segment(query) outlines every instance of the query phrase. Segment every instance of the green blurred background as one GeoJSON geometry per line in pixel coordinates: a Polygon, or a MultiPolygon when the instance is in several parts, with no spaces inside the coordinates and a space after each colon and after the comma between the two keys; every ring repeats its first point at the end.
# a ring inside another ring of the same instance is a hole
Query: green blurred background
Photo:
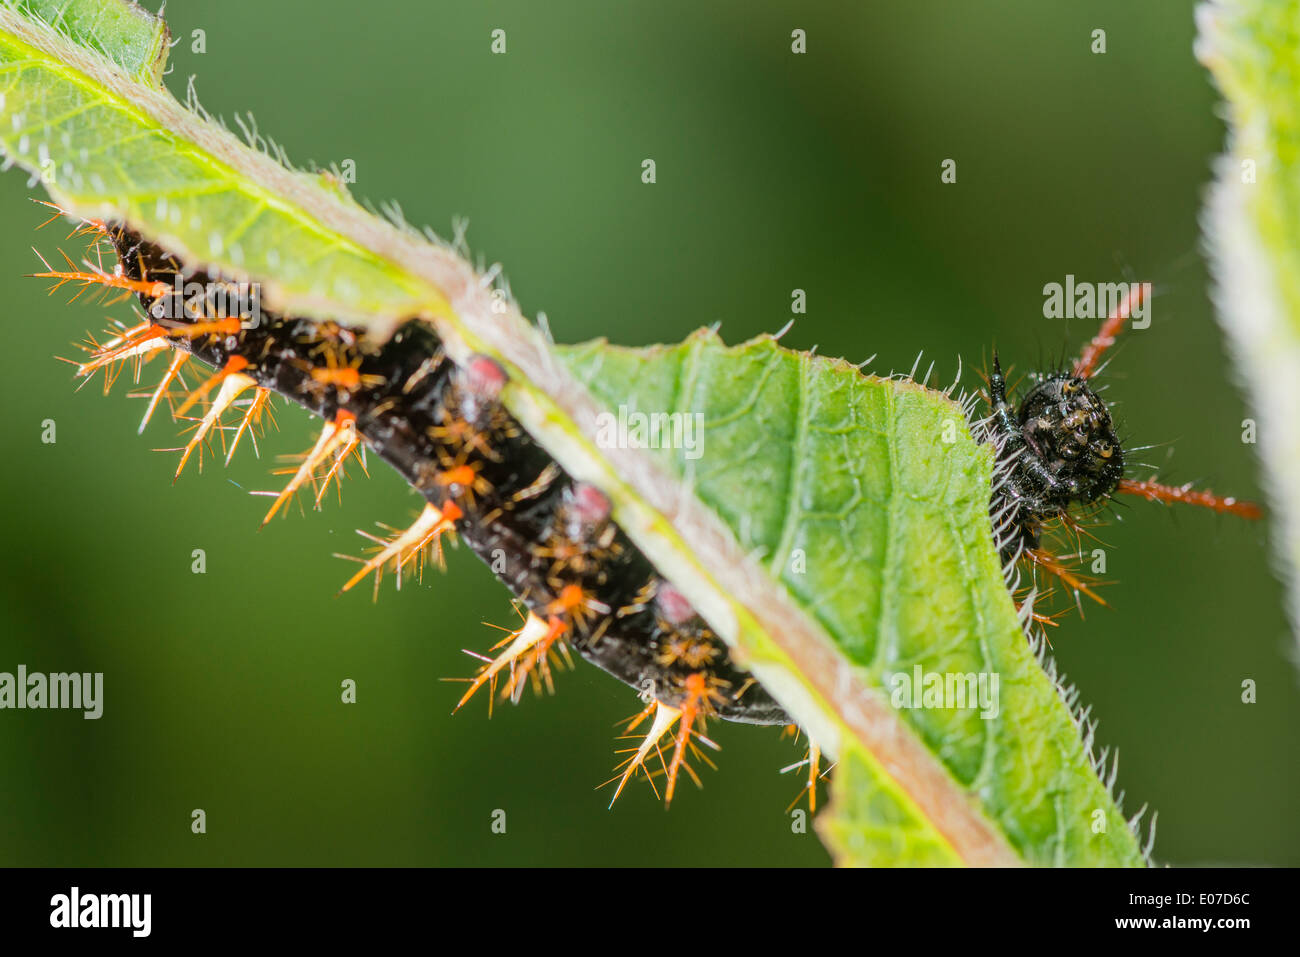
{"type": "MultiPolygon", "coordinates": [[[[1211,85],[1192,57],[1192,5],[1172,2],[1018,3],[608,3],[171,0],[173,91],[196,73],[205,106],[228,116],[246,110],[301,163],[356,161],[358,197],[400,200],[409,219],[450,235],[453,217],[469,217],[471,248],[503,264],[527,314],[545,310],[558,340],[672,341],[715,321],[732,343],[786,324],[792,288],[807,289],[809,307],[785,343],[907,370],[921,349],[947,380],[963,355],[969,384],[993,342],[1024,371],[1074,350],[1094,325],[1042,319],[1042,285],[1065,279],[1154,281],[1153,326],[1128,338],[1107,376],[1124,430],[1169,477],[1257,496],[1256,463],[1240,438],[1243,410],[1212,315],[1196,225],[1202,192],[1224,134],[1211,85]],[[489,32],[507,30],[508,54],[489,54],[489,32]],[[808,54],[790,54],[791,29],[807,30],[808,54]],[[942,159],[957,159],[958,183],[940,184],[942,159]],[[645,157],[657,160],[657,185],[639,182],[645,157]],[[1108,53],[1089,52],[1096,28],[1106,29],[1108,53]],[[206,54],[191,51],[193,29],[206,31],[206,54]]],[[[450,718],[469,657],[496,639],[480,622],[511,622],[506,591],[463,549],[421,585],[333,597],[351,566],[330,556],[363,546],[353,529],[406,522],[420,504],[385,467],[347,483],[344,501],[258,529],[276,455],[306,450],[315,427],[303,412],[278,406],[279,430],[229,468],[193,468],[173,487],[175,428],[162,417],[138,438],[142,400],[75,390],[62,356],[106,310],[46,297],[30,247],[79,249],[60,227],[32,233],[46,215],[17,171],[0,179],[0,273],[10,338],[2,358],[4,547],[0,558],[0,669],[104,671],[105,717],[94,723],[73,712],[0,712],[0,864],[483,864],[820,865],[829,859],[813,834],[793,834],[785,809],[799,782],[776,772],[803,752],[772,729],[717,726],[721,769],[665,811],[642,785],[606,811],[616,721],[638,707],[630,691],[586,664],[559,678],[559,695],[487,713],[483,701],[450,718]],[[342,679],[358,681],[358,704],[339,704],[342,679]],[[207,811],[208,834],[191,834],[191,809],[207,811]],[[190,573],[192,549],[206,549],[207,575],[190,573]],[[45,418],[57,420],[57,445],[39,442],[45,418]],[[507,833],[491,832],[493,810],[506,810],[507,833]]],[[[1108,529],[1110,608],[1091,607],[1053,632],[1057,659],[1094,707],[1102,743],[1119,747],[1127,809],[1158,808],[1157,859],[1173,863],[1300,863],[1297,670],[1266,548],[1267,527],[1137,503],[1108,529]],[[1244,678],[1258,682],[1258,704],[1239,702],[1244,678]]]]}

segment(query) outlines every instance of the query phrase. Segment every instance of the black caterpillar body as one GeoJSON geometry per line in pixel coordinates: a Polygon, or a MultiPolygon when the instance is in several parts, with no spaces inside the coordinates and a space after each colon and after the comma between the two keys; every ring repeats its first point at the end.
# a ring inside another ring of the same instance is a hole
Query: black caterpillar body
{"type": "Polygon", "coordinates": [[[1006,481],[995,495],[990,509],[996,513],[1005,500],[1016,508],[1017,530],[1000,544],[1003,562],[1013,563],[1021,554],[1039,549],[1044,525],[1070,513],[1071,508],[1092,506],[1113,496],[1124,476],[1125,456],[1108,407],[1084,377],[1061,371],[1037,376],[1034,385],[1017,406],[1008,401],[1006,380],[995,352],[989,382],[991,419],[1004,456],[1013,463],[1006,481]]]}
{"type": "MultiPolygon", "coordinates": [[[[490,384],[475,381],[474,371],[452,363],[429,324],[409,321],[381,346],[365,342],[362,333],[313,320],[274,315],[263,310],[257,324],[246,323],[237,333],[176,337],[171,343],[218,370],[236,356],[248,363],[241,371],[258,383],[330,422],[341,413],[355,416],[355,428],[368,448],[389,463],[437,509],[453,501],[461,514],[455,532],[486,562],[526,607],[545,620],[552,613],[566,585],[578,585],[589,598],[584,609],[568,615],[565,640],[585,659],[649,697],[677,708],[686,697],[685,679],[702,671],[720,692],[710,713],[727,720],[761,725],[790,724],[789,716],[759,684],[734,665],[723,643],[608,516],[608,502],[596,491],[573,480],[497,401],[490,384]],[[356,368],[353,389],[324,383],[312,375],[326,356],[335,368],[356,368]],[[474,481],[447,483],[447,473],[468,466],[474,481]]],[[[210,279],[126,228],[112,225],[106,229],[126,278],[154,282],[206,283],[210,279]]],[[[164,298],[138,293],[147,316],[185,318],[164,298]]]]}

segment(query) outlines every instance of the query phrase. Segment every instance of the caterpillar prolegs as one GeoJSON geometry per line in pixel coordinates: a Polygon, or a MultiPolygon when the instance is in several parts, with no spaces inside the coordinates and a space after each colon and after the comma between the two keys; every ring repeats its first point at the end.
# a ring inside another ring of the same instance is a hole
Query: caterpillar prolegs
{"type": "MultiPolygon", "coordinates": [[[[198,417],[176,472],[215,438],[233,430],[226,457],[258,427],[273,393],[288,399],[322,418],[322,434],[269,508],[264,524],[300,491],[314,494],[317,505],[350,456],[368,450],[390,464],[427,502],[411,528],[393,534],[341,588],[346,592],[374,573],[376,590],[386,567],[401,575],[440,555],[443,536],[455,535],[492,568],[527,612],[522,624],[497,645],[456,705],[457,710],[481,690],[517,701],[527,684],[550,688],[555,664],[572,651],[637,690],[647,706],[629,722],[629,733],[649,719],[649,731],[618,768],[614,798],[637,772],[665,778],[663,798],[671,801],[680,773],[698,779],[691,765],[701,746],[716,747],[704,734],[709,718],[761,725],[790,725],[789,716],[762,686],[734,664],[726,647],[675,586],[665,580],[612,520],[610,501],[598,488],[573,480],[498,401],[507,375],[493,359],[477,355],[459,366],[448,357],[430,325],[411,321],[381,344],[338,324],[248,310],[237,296],[210,295],[224,285],[119,224],[90,223],[84,228],[115,253],[119,264],[112,273],[100,267],[48,269],[40,276],[135,294],[143,311],[142,321],[102,342],[92,340],[77,372],[84,377],[102,371],[110,383],[127,364],[165,356],[167,367],[148,404],[141,430],[166,400],[175,418],[198,417]],[[196,388],[175,393],[191,360],[210,368],[196,388]]],[[[815,808],[819,752],[809,747],[807,793],[815,808]]]]}

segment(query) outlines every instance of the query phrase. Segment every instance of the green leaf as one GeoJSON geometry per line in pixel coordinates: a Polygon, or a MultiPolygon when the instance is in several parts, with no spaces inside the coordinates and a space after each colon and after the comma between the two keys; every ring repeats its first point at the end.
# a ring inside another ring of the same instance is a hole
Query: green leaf
{"type": "Polygon", "coordinates": [[[160,88],[145,38],[163,34],[123,16],[105,16],[113,31],[99,32],[80,6],[0,0],[0,143],[7,160],[35,173],[64,208],[82,217],[118,218],[196,266],[263,284],[263,307],[350,323],[378,340],[404,321],[430,322],[456,362],[483,352],[502,362],[511,376],[503,400],[515,416],[573,477],[596,484],[611,496],[616,520],[663,574],[672,579],[820,747],[837,761],[834,808],[820,820],[822,834],[842,862],[858,864],[1143,864],[1145,855],[1091,762],[1081,720],[1026,640],[1000,567],[989,514],[994,450],[974,436],[959,402],[909,381],[864,376],[853,366],[782,349],[770,336],[729,350],[712,334],[700,333],[680,345],[638,352],[599,344],[555,348],[451,248],[364,212],[330,176],[288,170],[255,133],[252,148],[160,88]],[[997,694],[986,709],[899,708],[891,701],[896,676],[997,676],[997,694]],[[683,414],[702,423],[698,446],[652,451],[608,437],[620,410],[683,414]],[[31,15],[64,11],[58,29],[31,15]]]}
{"type": "MultiPolygon", "coordinates": [[[[137,225],[147,237],[218,274],[262,276],[265,297],[283,311],[342,320],[386,334],[400,319],[449,311],[440,291],[395,264],[397,255],[413,256],[424,243],[367,213],[349,199],[333,176],[288,170],[268,153],[252,149],[223,128],[178,103],[165,90],[139,76],[150,71],[144,50],[146,34],[134,18],[104,16],[117,32],[89,37],[62,22],[60,30],[19,14],[65,4],[0,3],[0,90],[4,97],[0,145],[8,159],[38,174],[53,198],[68,211],[85,218],[119,217],[137,225]],[[108,61],[96,51],[121,37],[128,42],[108,61]]],[[[84,28],[93,20],[84,14],[72,21],[84,28]]],[[[269,150],[273,148],[250,130],[250,139],[269,150]]]]}
{"type": "Polygon", "coordinates": [[[169,35],[166,24],[134,3],[107,3],[102,0],[14,0],[13,6],[31,20],[41,21],[77,44],[95,50],[128,73],[131,77],[144,83],[158,84],[166,64],[169,35]]]}
{"type": "MultiPolygon", "coordinates": [[[[617,348],[602,342],[558,349],[568,365],[610,413],[605,439],[635,431],[637,412],[669,413],[663,424],[698,416],[700,431],[686,448],[681,440],[657,451],[658,463],[723,520],[758,569],[807,613],[834,645],[857,687],[833,710],[803,721],[836,725],[813,736],[840,742],[836,805],[822,832],[854,863],[952,863],[954,853],[942,834],[964,823],[948,819],[955,802],[970,802],[1019,858],[1037,864],[1135,863],[1139,858],[1132,835],[1087,761],[1073,717],[1027,644],[1003,578],[988,519],[993,449],[972,439],[962,407],[945,396],[907,381],[864,376],[848,363],[784,350],[769,336],[729,349],[712,333],[702,331],[681,345],[639,350],[617,348]],[[975,675],[998,680],[990,709],[893,708],[890,701],[898,675],[913,680],[918,668],[924,676],[975,675]],[[939,765],[930,786],[946,789],[942,805],[927,806],[920,773],[910,778],[912,794],[900,792],[880,766],[893,760],[911,762],[917,755],[890,755],[898,717],[939,765]],[[871,709],[864,721],[844,720],[855,708],[871,709]],[[613,429],[620,411],[627,426],[613,429]]],[[[764,685],[833,699],[844,676],[785,670],[775,638],[754,631],[739,642],[764,685]]],[[[683,565],[681,575],[708,573],[683,565]]]]}
{"type": "Polygon", "coordinates": [[[1229,125],[1228,153],[1219,160],[1203,220],[1215,281],[1215,302],[1258,426],[1255,446],[1265,467],[1276,542],[1288,586],[1290,614],[1294,630],[1300,636],[1300,442],[1294,422],[1300,413],[1300,3],[1295,0],[1221,0],[1198,7],[1198,56],[1209,67],[1226,100],[1229,125]]]}

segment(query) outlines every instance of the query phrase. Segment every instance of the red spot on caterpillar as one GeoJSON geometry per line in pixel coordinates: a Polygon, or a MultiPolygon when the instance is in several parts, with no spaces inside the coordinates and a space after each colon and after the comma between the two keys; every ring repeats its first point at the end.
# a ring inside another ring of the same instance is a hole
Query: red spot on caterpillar
{"type": "Polygon", "coordinates": [[[497,402],[507,381],[506,373],[497,362],[486,356],[475,355],[467,363],[462,374],[462,379],[465,390],[482,402],[497,402]]]}
{"type": "Polygon", "coordinates": [[[572,516],[576,522],[587,529],[592,529],[609,520],[611,513],[611,504],[607,496],[594,486],[587,483],[576,483],[573,487],[570,505],[572,516]]]}
{"type": "Polygon", "coordinates": [[[655,595],[655,604],[663,618],[672,625],[681,626],[695,617],[695,610],[687,598],[674,586],[665,580],[660,582],[655,595]]]}

